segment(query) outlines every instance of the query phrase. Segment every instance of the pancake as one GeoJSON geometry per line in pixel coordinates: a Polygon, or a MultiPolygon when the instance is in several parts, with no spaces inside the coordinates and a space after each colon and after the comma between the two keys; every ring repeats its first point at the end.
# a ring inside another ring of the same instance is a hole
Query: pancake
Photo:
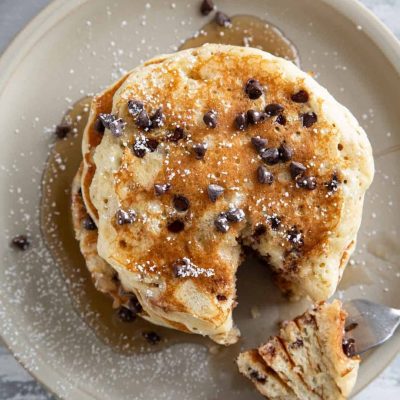
{"type": "Polygon", "coordinates": [[[360,358],[344,352],[344,333],[346,314],[341,308],[341,303],[337,299],[330,304],[321,303],[314,306],[307,312],[293,321],[287,321],[283,324],[279,335],[272,338],[264,345],[257,349],[244,352],[240,354],[237,361],[240,372],[245,376],[252,380],[259,392],[269,399],[288,399],[293,398],[301,400],[317,399],[326,400],[337,400],[346,399],[350,394],[356,382],[360,358]]]}
{"type": "MultiPolygon", "coordinates": [[[[267,260],[282,291],[292,298],[307,296],[315,300],[323,300],[333,294],[355,245],[361,217],[364,194],[373,177],[372,151],[365,133],[348,110],[336,102],[325,89],[291,63],[256,49],[219,45],[206,46],[156,58],[135,69],[109,90],[108,103],[112,97],[112,133],[109,128],[90,148],[90,160],[85,162],[92,170],[82,181],[85,205],[98,226],[97,252],[117,273],[124,290],[136,294],[151,322],[209,336],[219,343],[230,344],[237,340],[239,331],[233,326],[232,311],[236,304],[235,275],[241,260],[242,245],[251,247],[267,260]]],[[[93,102],[89,127],[94,125],[100,109],[93,102]]],[[[84,159],[89,152],[84,144],[84,159]]]]}

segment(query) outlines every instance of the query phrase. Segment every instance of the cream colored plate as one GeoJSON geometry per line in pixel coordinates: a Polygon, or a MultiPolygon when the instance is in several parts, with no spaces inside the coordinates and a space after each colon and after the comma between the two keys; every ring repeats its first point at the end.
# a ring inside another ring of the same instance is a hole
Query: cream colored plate
{"type": "MultiPolygon", "coordinates": [[[[67,106],[87,92],[95,92],[115,79],[121,72],[158,53],[173,51],[181,39],[188,37],[206,21],[197,13],[198,1],[174,0],[149,0],[150,9],[145,1],[119,0],[58,0],[45,9],[16,39],[0,60],[0,119],[1,123],[0,170],[1,211],[0,324],[3,338],[20,361],[41,381],[60,396],[71,399],[211,399],[226,398],[243,400],[257,398],[250,385],[237,374],[230,359],[225,368],[219,368],[218,356],[199,346],[182,344],[151,355],[123,356],[115,353],[98,339],[73,309],[63,278],[43,244],[38,225],[39,186],[43,167],[53,138],[48,129],[59,121],[67,106]],[[16,253],[8,248],[9,238],[28,229],[34,239],[32,249],[26,254],[16,253]]],[[[399,132],[400,76],[400,46],[391,34],[367,11],[355,1],[276,0],[218,0],[219,7],[230,14],[250,14],[262,16],[282,29],[297,44],[304,69],[314,71],[318,80],[340,101],[350,108],[367,130],[375,151],[377,172],[374,183],[368,194],[354,265],[348,267],[338,295],[343,298],[364,297],[400,308],[400,262],[398,240],[400,186],[399,132]]],[[[235,314],[244,336],[241,347],[254,346],[274,331],[276,322],[303,310],[304,304],[287,304],[270,284],[260,268],[248,265],[239,272],[239,307],[235,314]],[[262,311],[262,317],[253,320],[248,309],[255,305],[262,311]],[[258,282],[255,291],[251,282],[258,282]]],[[[400,331],[392,340],[365,358],[360,371],[356,392],[365,386],[388,364],[400,348],[400,331]]]]}

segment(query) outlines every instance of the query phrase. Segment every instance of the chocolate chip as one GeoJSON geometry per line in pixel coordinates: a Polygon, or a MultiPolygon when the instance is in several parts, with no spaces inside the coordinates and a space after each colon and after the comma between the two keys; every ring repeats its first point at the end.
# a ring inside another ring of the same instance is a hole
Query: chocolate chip
{"type": "Polygon", "coordinates": [[[312,176],[304,176],[300,175],[295,178],[296,184],[297,187],[302,188],[309,190],[313,190],[316,189],[317,185],[316,178],[312,176]]]}
{"type": "Polygon", "coordinates": [[[291,176],[294,180],[297,176],[304,174],[305,170],[306,172],[306,168],[302,163],[292,161],[294,162],[291,162],[289,167],[291,176]]]}
{"type": "Polygon", "coordinates": [[[214,224],[216,228],[219,232],[225,233],[228,232],[229,228],[229,223],[227,217],[225,213],[220,213],[214,221],[214,224]]]}
{"type": "Polygon", "coordinates": [[[257,152],[261,152],[264,150],[268,143],[268,141],[267,139],[257,136],[251,138],[251,142],[254,147],[257,151],[257,152]]]}
{"type": "Polygon", "coordinates": [[[135,315],[139,314],[142,310],[143,309],[140,303],[135,295],[131,294],[129,295],[131,295],[128,306],[129,310],[131,310],[135,315]]]}
{"type": "Polygon", "coordinates": [[[257,371],[254,370],[250,372],[250,378],[257,381],[258,382],[262,384],[265,384],[267,379],[266,378],[266,377],[262,375],[257,371]]]}
{"type": "Polygon", "coordinates": [[[184,132],[184,129],[180,127],[176,127],[173,132],[168,132],[166,138],[168,141],[173,142],[177,142],[180,140],[185,138],[186,136],[184,132]]]}
{"type": "Polygon", "coordinates": [[[246,129],[248,126],[248,121],[247,114],[245,113],[239,113],[235,118],[235,125],[237,129],[242,131],[246,129]]]}
{"type": "Polygon", "coordinates": [[[158,344],[161,340],[161,337],[156,333],[152,331],[148,332],[143,332],[142,334],[143,336],[149,344],[154,345],[158,344]]]}
{"type": "Polygon", "coordinates": [[[231,26],[231,20],[228,15],[220,11],[218,11],[215,16],[215,20],[218,25],[223,27],[227,27],[231,26]]]}
{"type": "Polygon", "coordinates": [[[167,228],[170,232],[174,233],[178,233],[184,230],[185,225],[183,221],[179,220],[176,220],[169,223],[168,222],[167,228]]]}
{"type": "Polygon", "coordinates": [[[196,159],[200,160],[203,159],[206,153],[208,147],[206,143],[198,143],[193,145],[193,150],[195,154],[196,159]]]}
{"type": "Polygon", "coordinates": [[[267,217],[267,220],[268,222],[271,226],[272,230],[278,230],[278,229],[281,224],[281,220],[277,215],[273,214],[273,215],[267,217]]]}
{"type": "Polygon", "coordinates": [[[19,250],[24,251],[28,249],[30,245],[30,242],[26,235],[18,235],[12,239],[10,245],[15,248],[19,250]]]}
{"type": "Polygon", "coordinates": [[[231,222],[238,222],[242,221],[245,217],[245,214],[243,210],[239,208],[230,208],[225,214],[227,219],[231,222]]]}
{"type": "Polygon", "coordinates": [[[212,12],[214,8],[214,5],[212,0],[203,0],[200,7],[200,11],[202,15],[206,16],[210,14],[210,12],[212,12]]]}
{"type": "Polygon", "coordinates": [[[275,120],[275,122],[279,124],[284,126],[284,124],[285,126],[287,121],[286,118],[283,114],[280,114],[280,116],[279,114],[275,120]]]}
{"type": "Polygon", "coordinates": [[[160,196],[164,194],[170,190],[171,186],[172,185],[168,183],[166,184],[155,184],[154,186],[155,194],[158,196],[160,196]]]}
{"type": "Polygon", "coordinates": [[[90,231],[98,229],[95,223],[91,217],[89,216],[91,215],[87,215],[83,221],[83,225],[84,229],[85,229],[90,231]]]}
{"type": "Polygon", "coordinates": [[[358,327],[359,324],[357,322],[354,322],[350,323],[351,324],[345,326],[345,332],[349,332],[353,330],[358,327]]]}
{"type": "Polygon", "coordinates": [[[139,158],[143,158],[147,152],[149,150],[148,149],[146,145],[146,139],[144,138],[136,138],[134,143],[132,147],[133,153],[139,158]]]}
{"type": "Polygon", "coordinates": [[[224,188],[216,184],[211,184],[207,186],[207,191],[209,199],[213,202],[217,202],[215,201],[223,194],[224,190],[224,188]]]}
{"type": "Polygon", "coordinates": [[[155,139],[151,138],[147,138],[145,142],[146,147],[151,151],[149,152],[154,152],[157,148],[159,144],[159,142],[155,139]]]}
{"type": "Polygon", "coordinates": [[[136,116],[143,110],[144,110],[144,103],[138,100],[129,100],[128,103],[128,111],[131,115],[135,117],[136,116]]]}
{"type": "Polygon", "coordinates": [[[276,103],[271,103],[266,106],[264,110],[268,117],[276,116],[280,114],[284,109],[285,108],[281,105],[276,103]]]}
{"type": "Polygon", "coordinates": [[[72,126],[70,123],[64,122],[56,126],[55,135],[60,139],[62,139],[66,137],[72,130],[72,126]]]}
{"type": "Polygon", "coordinates": [[[121,118],[119,118],[109,123],[109,128],[112,134],[116,137],[120,137],[123,133],[124,130],[127,123],[121,118]]]}
{"type": "Polygon", "coordinates": [[[227,299],[227,297],[223,295],[218,294],[216,297],[218,301],[226,301],[227,299]]]}
{"type": "Polygon", "coordinates": [[[143,109],[143,110],[138,113],[136,120],[136,124],[138,127],[147,131],[148,130],[151,128],[152,123],[148,114],[146,110],[143,109]]]}
{"type": "Polygon", "coordinates": [[[254,236],[260,236],[266,233],[267,231],[266,226],[264,224],[260,223],[256,225],[254,232],[254,236]]]}
{"type": "Polygon", "coordinates": [[[265,166],[261,165],[262,166],[259,166],[257,170],[257,174],[258,182],[262,184],[267,184],[271,185],[273,183],[274,179],[274,178],[273,174],[269,171],[267,169],[265,166]]]}
{"type": "Polygon", "coordinates": [[[103,134],[105,130],[105,128],[101,119],[99,118],[101,117],[97,117],[95,122],[94,124],[94,128],[98,133],[103,134]]]}
{"type": "Polygon", "coordinates": [[[203,119],[204,123],[210,128],[212,129],[216,128],[217,124],[217,112],[214,110],[210,110],[204,114],[203,119]]]}
{"type": "Polygon", "coordinates": [[[297,349],[303,347],[304,343],[302,339],[298,338],[295,341],[290,344],[290,347],[293,349],[297,349]]]}
{"type": "Polygon", "coordinates": [[[173,204],[175,209],[179,212],[184,212],[188,210],[190,206],[190,202],[189,202],[188,198],[182,195],[175,195],[173,199],[173,204]]]}
{"type": "Polygon", "coordinates": [[[135,321],[136,317],[136,314],[129,309],[123,306],[121,306],[118,310],[117,314],[119,318],[122,322],[131,322],[135,321]]]}
{"type": "Polygon", "coordinates": [[[347,338],[349,339],[344,339],[342,343],[342,348],[345,355],[350,358],[351,357],[355,356],[356,353],[355,348],[355,340],[352,338],[347,338]]]}
{"type": "Polygon", "coordinates": [[[316,121],[317,123],[317,115],[313,112],[309,112],[302,114],[302,117],[301,115],[303,126],[308,128],[312,126],[316,121]]]}
{"type": "Polygon", "coordinates": [[[151,128],[158,128],[164,125],[165,119],[165,117],[163,113],[163,108],[161,107],[159,107],[151,117],[151,128]]]}
{"type": "Polygon", "coordinates": [[[285,143],[282,143],[279,148],[278,150],[279,152],[280,160],[284,162],[290,161],[292,159],[293,153],[292,149],[285,143]]]}
{"type": "Polygon", "coordinates": [[[279,152],[277,148],[270,148],[263,150],[260,155],[262,159],[266,164],[270,165],[273,165],[279,162],[279,152]]]}
{"type": "Polygon", "coordinates": [[[120,225],[130,224],[136,221],[136,212],[133,210],[129,210],[127,211],[120,209],[116,212],[116,222],[119,226],[120,225]]]}
{"type": "Polygon", "coordinates": [[[291,95],[291,100],[297,103],[305,103],[309,100],[309,96],[307,92],[305,90],[301,90],[296,93],[291,95]]]}
{"type": "Polygon", "coordinates": [[[174,262],[172,266],[175,278],[181,278],[189,276],[188,271],[189,273],[190,265],[190,260],[187,258],[182,258],[184,259],[179,259],[174,262]]]}
{"type": "Polygon", "coordinates": [[[337,175],[335,174],[333,174],[331,180],[328,182],[327,182],[324,184],[328,191],[329,192],[336,192],[340,183],[340,181],[337,175]]]}
{"type": "Polygon", "coordinates": [[[263,92],[263,88],[259,81],[253,78],[248,80],[245,86],[245,92],[248,96],[249,98],[253,100],[257,99],[262,96],[263,92]]]}
{"type": "Polygon", "coordinates": [[[255,125],[265,120],[265,114],[261,112],[251,109],[247,111],[247,119],[249,124],[255,125]]]}
{"type": "Polygon", "coordinates": [[[104,128],[109,129],[110,127],[110,123],[116,120],[117,119],[115,115],[111,114],[101,113],[98,117],[101,121],[104,127],[104,128]]]}
{"type": "Polygon", "coordinates": [[[301,232],[295,227],[292,227],[291,229],[286,232],[287,237],[288,241],[292,243],[294,245],[299,246],[303,245],[303,236],[301,232]]]}

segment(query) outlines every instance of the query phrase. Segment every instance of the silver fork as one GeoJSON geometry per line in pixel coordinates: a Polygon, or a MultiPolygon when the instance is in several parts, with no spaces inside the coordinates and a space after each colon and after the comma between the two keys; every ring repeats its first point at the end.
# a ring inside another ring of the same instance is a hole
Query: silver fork
{"type": "Polygon", "coordinates": [[[356,299],[348,302],[344,303],[343,308],[348,312],[348,317],[346,320],[346,329],[344,347],[349,345],[349,352],[353,354],[361,354],[385,342],[392,337],[394,333],[400,324],[400,310],[377,304],[367,300],[356,299]]]}

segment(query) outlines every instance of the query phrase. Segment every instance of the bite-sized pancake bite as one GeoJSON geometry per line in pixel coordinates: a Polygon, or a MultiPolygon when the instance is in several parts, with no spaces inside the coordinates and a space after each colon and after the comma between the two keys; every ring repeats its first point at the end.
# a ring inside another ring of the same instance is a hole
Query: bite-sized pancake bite
{"type": "Polygon", "coordinates": [[[256,49],[212,44],[156,58],[136,68],[109,90],[108,102],[113,106],[107,111],[99,111],[99,97],[93,101],[91,117],[85,133],[84,157],[85,165],[82,183],[85,203],[98,228],[97,252],[116,272],[125,291],[135,293],[143,308],[143,316],[154,323],[208,336],[217,342],[227,344],[236,342],[238,335],[232,320],[232,311],[236,304],[235,275],[242,258],[242,245],[250,246],[264,258],[275,273],[278,286],[291,297],[309,296],[314,300],[324,300],[334,293],[354,246],[361,219],[364,194],[373,177],[373,162],[371,148],[365,133],[348,110],[336,102],[324,88],[290,62],[256,49]],[[90,144],[95,134],[98,138],[90,144]]]}

